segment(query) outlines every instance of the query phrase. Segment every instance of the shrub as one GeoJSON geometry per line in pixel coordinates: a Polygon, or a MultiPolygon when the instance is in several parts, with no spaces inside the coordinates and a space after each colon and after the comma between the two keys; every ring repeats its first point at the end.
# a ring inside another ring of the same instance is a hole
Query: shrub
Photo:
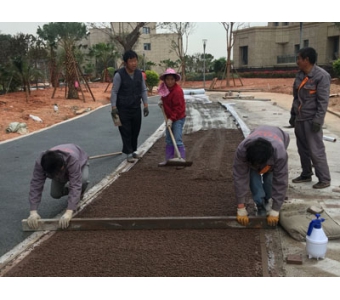
{"type": "Polygon", "coordinates": [[[335,71],[336,77],[337,75],[340,79],[340,57],[338,60],[334,61],[332,65],[333,69],[334,73],[335,71]]]}
{"type": "Polygon", "coordinates": [[[147,70],[145,71],[146,75],[146,85],[148,89],[149,92],[151,93],[153,89],[153,87],[158,86],[159,80],[159,74],[154,71],[150,70],[147,70]]]}

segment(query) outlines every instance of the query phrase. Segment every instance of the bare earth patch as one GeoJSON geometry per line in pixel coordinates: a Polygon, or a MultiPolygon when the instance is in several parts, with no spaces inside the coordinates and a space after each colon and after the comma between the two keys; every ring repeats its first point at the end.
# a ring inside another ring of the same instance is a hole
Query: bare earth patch
{"type": "MultiPolygon", "coordinates": [[[[65,88],[57,88],[54,96],[52,99],[53,88],[32,91],[28,101],[26,101],[25,92],[10,93],[5,95],[0,95],[0,113],[1,117],[0,124],[0,142],[18,137],[20,133],[6,133],[6,130],[11,122],[15,122],[26,123],[29,133],[34,132],[75,117],[89,110],[92,110],[110,103],[111,84],[107,90],[108,83],[90,83],[91,92],[82,84],[83,94],[79,91],[79,100],[67,100],[65,96],[65,88]],[[37,122],[28,117],[30,114],[39,117],[43,122],[37,122]],[[58,104],[59,112],[55,113],[53,109],[54,103],[58,104]],[[93,99],[91,93],[93,94],[95,101],[93,99]],[[85,100],[83,98],[84,94],[85,100]]],[[[245,78],[240,80],[230,81],[230,87],[226,87],[226,81],[217,81],[213,90],[225,91],[234,90],[246,91],[259,90],[265,92],[292,94],[292,85],[294,79],[290,78],[271,79],[255,78],[245,78]]],[[[331,94],[336,94],[339,96],[330,98],[329,108],[340,113],[340,80],[333,80],[331,87],[331,94]]],[[[186,82],[181,84],[183,88],[203,88],[203,82],[186,82]]],[[[206,81],[205,85],[208,90],[212,81],[206,81]]]]}

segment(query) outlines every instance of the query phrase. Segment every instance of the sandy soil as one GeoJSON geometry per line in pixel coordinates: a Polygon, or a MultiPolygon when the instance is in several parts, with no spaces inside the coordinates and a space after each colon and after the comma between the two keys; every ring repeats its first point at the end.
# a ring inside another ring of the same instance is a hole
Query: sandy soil
{"type": "MultiPolygon", "coordinates": [[[[109,104],[111,84],[107,90],[108,83],[90,83],[90,91],[83,85],[81,86],[83,93],[79,92],[79,100],[69,100],[65,99],[65,89],[60,88],[56,89],[54,97],[52,98],[54,88],[49,88],[32,91],[27,102],[24,92],[11,93],[6,95],[0,95],[0,142],[18,137],[20,133],[7,133],[6,130],[11,122],[15,122],[26,123],[29,133],[40,130],[69,119],[78,116],[87,111],[109,104]],[[39,117],[44,122],[37,122],[28,117],[30,114],[39,117]],[[54,103],[58,104],[59,109],[58,114],[54,112],[53,107],[54,103]]],[[[240,80],[230,81],[230,87],[226,87],[226,81],[218,81],[214,86],[214,90],[220,90],[224,91],[235,90],[257,90],[265,92],[269,92],[291,94],[293,79],[254,79],[246,78],[240,80]]],[[[330,98],[329,108],[335,111],[340,111],[340,96],[330,98]]],[[[203,88],[203,82],[186,82],[182,88],[203,88]]],[[[340,80],[331,84],[331,94],[335,94],[340,95],[340,80]]],[[[211,85],[211,81],[206,81],[205,85],[208,90],[211,85]]]]}

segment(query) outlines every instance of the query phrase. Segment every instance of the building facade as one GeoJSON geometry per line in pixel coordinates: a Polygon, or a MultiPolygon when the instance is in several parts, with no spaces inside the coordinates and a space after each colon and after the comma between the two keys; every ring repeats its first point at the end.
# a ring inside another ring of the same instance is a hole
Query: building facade
{"type": "Polygon", "coordinates": [[[237,70],[261,69],[287,69],[296,67],[296,55],[298,50],[303,47],[309,46],[315,48],[318,54],[317,64],[327,69],[331,68],[333,62],[339,58],[340,38],[340,28],[331,22],[269,22],[267,26],[259,26],[242,29],[235,31],[234,36],[233,58],[234,66],[237,70]]]}
{"type": "MultiPolygon", "coordinates": [[[[160,74],[164,72],[164,67],[160,66],[162,60],[178,61],[178,58],[175,51],[171,50],[171,43],[178,35],[171,33],[157,33],[156,26],[156,22],[145,23],[145,26],[140,29],[141,34],[137,42],[133,48],[142,60],[141,64],[144,69],[147,62],[152,62],[154,65],[150,68],[154,71],[160,74]]],[[[92,28],[90,30],[90,34],[88,38],[84,43],[90,47],[96,44],[112,42],[115,44],[116,48],[122,58],[124,50],[119,44],[114,41],[110,40],[110,29],[100,29],[92,28]]],[[[125,32],[130,33],[135,27],[137,23],[129,22],[114,22],[110,24],[114,28],[115,32],[125,32]]],[[[119,59],[116,68],[118,68],[123,59],[119,59]]]]}

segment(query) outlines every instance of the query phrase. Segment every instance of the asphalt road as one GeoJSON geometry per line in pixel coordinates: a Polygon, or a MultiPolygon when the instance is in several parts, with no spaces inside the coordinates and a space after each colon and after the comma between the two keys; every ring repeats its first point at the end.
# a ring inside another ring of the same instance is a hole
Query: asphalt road
{"type": "MultiPolygon", "coordinates": [[[[0,257],[12,249],[28,237],[31,233],[22,231],[21,220],[29,217],[29,206],[28,199],[29,187],[35,161],[40,152],[59,144],[70,143],[78,144],[91,156],[122,151],[122,143],[118,128],[114,127],[110,113],[109,105],[83,116],[36,133],[8,142],[0,144],[0,244],[0,257]]],[[[90,180],[89,189],[98,183],[116,169],[126,157],[124,154],[115,156],[90,160],[90,180]]],[[[142,126],[139,138],[139,145],[149,138],[164,121],[162,113],[158,106],[159,96],[149,97],[149,116],[142,119],[142,126]]],[[[67,202],[67,196],[60,199],[54,199],[49,195],[50,187],[50,180],[46,180],[45,186],[39,210],[39,214],[44,218],[53,218],[65,209],[67,202]]]]}

